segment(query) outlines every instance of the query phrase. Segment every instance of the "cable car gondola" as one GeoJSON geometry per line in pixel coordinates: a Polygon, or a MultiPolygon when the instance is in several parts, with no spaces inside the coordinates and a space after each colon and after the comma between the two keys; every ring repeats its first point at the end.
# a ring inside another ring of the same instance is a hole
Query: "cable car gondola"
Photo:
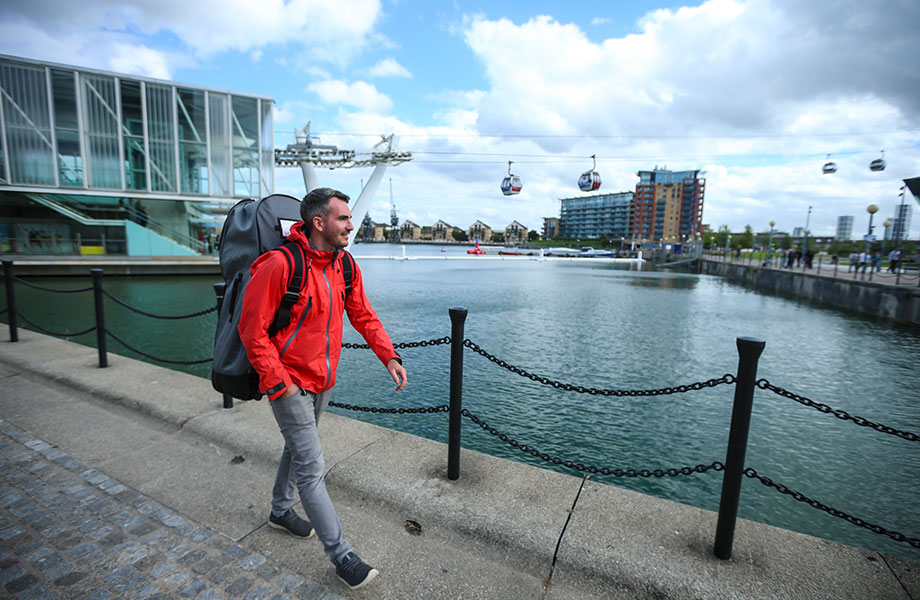
{"type": "Polygon", "coordinates": [[[828,162],[825,163],[822,170],[824,174],[829,174],[837,172],[837,167],[836,163],[830,161],[830,154],[827,155],[828,162]]]}
{"type": "Polygon", "coordinates": [[[879,159],[875,159],[870,163],[869,167],[871,171],[882,171],[886,168],[886,163],[884,159],[884,150],[881,150],[882,155],[879,159]]]}
{"type": "Polygon", "coordinates": [[[501,187],[502,193],[507,196],[520,193],[522,186],[522,181],[520,177],[512,174],[511,171],[511,167],[512,161],[508,161],[508,175],[502,180],[501,187]]]}
{"type": "Polygon", "coordinates": [[[578,181],[578,187],[583,192],[588,192],[596,190],[601,186],[601,178],[599,174],[596,170],[596,156],[592,155],[591,157],[594,161],[594,165],[592,169],[581,174],[578,181]]]}

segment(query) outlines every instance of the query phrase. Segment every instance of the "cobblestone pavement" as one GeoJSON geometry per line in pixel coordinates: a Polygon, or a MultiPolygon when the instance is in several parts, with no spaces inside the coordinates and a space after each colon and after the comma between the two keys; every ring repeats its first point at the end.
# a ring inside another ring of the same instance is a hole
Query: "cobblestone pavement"
{"type": "Polygon", "coordinates": [[[239,598],[246,600],[280,600],[284,598],[310,600],[343,600],[325,586],[311,584],[298,575],[214,531],[200,525],[81,462],[71,456],[7,422],[0,421],[0,596],[20,600],[66,598],[93,600],[125,599],[130,600],[179,599],[208,600],[239,598]]]}

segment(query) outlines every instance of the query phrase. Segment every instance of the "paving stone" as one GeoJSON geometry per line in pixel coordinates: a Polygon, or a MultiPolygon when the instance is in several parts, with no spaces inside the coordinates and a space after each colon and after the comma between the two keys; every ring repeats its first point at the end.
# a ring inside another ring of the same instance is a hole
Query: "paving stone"
{"type": "Polygon", "coordinates": [[[273,590],[267,587],[261,586],[253,589],[245,595],[245,600],[267,600],[274,594],[273,590]]]}
{"type": "Polygon", "coordinates": [[[84,572],[77,571],[73,571],[54,581],[56,586],[65,587],[75,584],[83,579],[89,575],[84,572]]]}
{"type": "Polygon", "coordinates": [[[11,594],[16,594],[38,583],[38,577],[31,573],[27,573],[9,582],[5,586],[7,591],[11,594]]]}
{"type": "Polygon", "coordinates": [[[223,566],[213,572],[209,578],[210,581],[214,583],[219,584],[223,583],[227,580],[234,575],[234,569],[228,566],[223,566]]]}
{"type": "Polygon", "coordinates": [[[241,577],[229,585],[226,589],[227,593],[234,596],[241,596],[247,592],[251,588],[253,581],[245,577],[241,577]]]}
{"type": "Polygon", "coordinates": [[[266,557],[257,553],[252,553],[239,560],[236,564],[245,571],[251,571],[266,561],[266,557]]]}
{"type": "Polygon", "coordinates": [[[223,600],[223,596],[216,590],[212,589],[207,589],[194,598],[197,600],[223,600]]]}
{"type": "Polygon", "coordinates": [[[179,591],[179,595],[186,598],[190,598],[196,596],[207,587],[206,582],[200,579],[196,579],[179,591]]]}

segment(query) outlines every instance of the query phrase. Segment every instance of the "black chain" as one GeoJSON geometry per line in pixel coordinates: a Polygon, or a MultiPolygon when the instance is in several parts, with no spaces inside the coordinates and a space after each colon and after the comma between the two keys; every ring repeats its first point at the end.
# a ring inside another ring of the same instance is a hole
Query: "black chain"
{"type": "Polygon", "coordinates": [[[851,515],[840,510],[826,505],[799,492],[791,489],[784,485],[776,482],[769,478],[759,474],[752,468],[747,468],[743,471],[745,476],[758,479],[763,485],[774,488],[781,493],[792,497],[797,501],[802,502],[836,517],[879,534],[886,535],[896,541],[905,542],[916,548],[920,548],[920,539],[908,537],[903,534],[889,530],[881,526],[869,523],[862,519],[851,515]]]}
{"type": "Polygon", "coordinates": [[[146,312],[131,306],[125,302],[119,299],[104,289],[102,293],[118,304],[136,313],[149,317],[159,319],[173,320],[191,318],[201,316],[217,310],[217,305],[194,313],[184,315],[170,316],[160,315],[146,312]]]}
{"type": "Polygon", "coordinates": [[[542,384],[551,386],[557,389],[604,396],[654,396],[687,392],[716,386],[722,384],[735,384],[735,376],[727,373],[721,377],[701,382],[658,389],[642,390],[626,390],[589,388],[582,386],[565,383],[530,373],[520,368],[514,366],[492,355],[470,340],[466,338],[464,345],[496,364],[512,372],[542,384]]]}
{"type": "Polygon", "coordinates": [[[360,406],[334,402],[330,401],[330,406],[341,408],[348,410],[359,411],[374,413],[403,414],[425,414],[449,412],[449,405],[441,405],[428,407],[410,408],[384,408],[360,406]]]}
{"type": "Polygon", "coordinates": [[[37,285],[14,276],[12,279],[29,287],[43,291],[61,293],[76,293],[89,291],[93,290],[93,287],[89,287],[76,289],[64,289],[50,288],[37,285]]]}
{"type": "Polygon", "coordinates": [[[51,331],[43,328],[32,321],[20,312],[17,309],[16,314],[34,328],[40,332],[49,335],[61,337],[75,337],[89,333],[95,330],[95,326],[89,328],[83,331],[72,333],[68,332],[64,333],[51,331]]]}
{"type": "Polygon", "coordinates": [[[815,402],[809,399],[774,385],[765,379],[759,379],[756,383],[757,388],[769,390],[779,395],[793,400],[809,407],[814,408],[820,412],[832,414],[842,420],[849,420],[858,425],[872,428],[880,432],[900,437],[909,441],[920,441],[920,434],[899,430],[886,425],[873,422],[858,416],[853,416],[841,409],[835,409],[825,404],[815,402]]]}
{"type": "MultiPolygon", "coordinates": [[[[412,348],[434,346],[451,343],[451,338],[447,335],[446,337],[414,342],[394,344],[394,349],[412,348]]],[[[367,344],[343,343],[341,347],[352,349],[368,349],[371,347],[367,344]]]]}
{"type": "Polygon", "coordinates": [[[490,426],[484,421],[466,409],[461,409],[461,415],[465,416],[492,435],[525,453],[551,463],[580,471],[594,474],[611,475],[618,477],[659,477],[683,475],[689,475],[695,472],[703,473],[709,470],[722,471],[725,465],[717,461],[707,465],[700,464],[694,467],[685,466],[680,468],[654,469],[625,469],[601,467],[579,463],[553,456],[521,443],[490,426]]]}
{"type": "Polygon", "coordinates": [[[130,350],[147,358],[155,361],[172,364],[192,365],[197,364],[201,364],[213,361],[213,357],[199,360],[184,361],[165,359],[151,355],[131,346],[124,341],[109,330],[106,330],[106,333],[121,344],[130,350]]]}

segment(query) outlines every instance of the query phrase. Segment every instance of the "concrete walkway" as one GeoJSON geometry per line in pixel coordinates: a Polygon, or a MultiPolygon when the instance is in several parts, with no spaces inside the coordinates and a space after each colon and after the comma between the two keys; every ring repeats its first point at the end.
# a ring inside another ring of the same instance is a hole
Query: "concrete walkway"
{"type": "Polygon", "coordinates": [[[716,513],[588,481],[565,527],[582,479],[464,450],[459,481],[446,480],[446,448],[438,443],[331,414],[325,415],[321,428],[327,464],[327,483],[351,543],[382,574],[368,587],[353,593],[338,582],[316,539],[299,540],[267,527],[271,483],[282,442],[265,402],[239,403],[233,410],[220,410],[220,398],[204,380],[109,353],[109,368],[99,370],[96,350],[20,329],[20,343],[0,342],[0,595],[18,598],[370,598],[393,599],[502,598],[592,599],[597,598],[657,598],[920,599],[920,564],[747,521],[738,521],[732,560],[722,561],[712,555],[716,513]],[[420,523],[422,532],[406,529],[407,519],[420,523]]]}

